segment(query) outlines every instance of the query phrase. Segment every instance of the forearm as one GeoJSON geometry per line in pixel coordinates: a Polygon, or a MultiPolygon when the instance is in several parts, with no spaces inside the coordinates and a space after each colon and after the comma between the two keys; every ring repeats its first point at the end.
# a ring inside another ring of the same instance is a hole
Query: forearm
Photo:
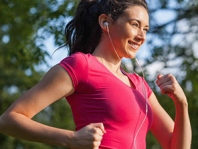
{"type": "Polygon", "coordinates": [[[73,132],[68,130],[60,129],[44,125],[40,123],[34,121],[28,118],[23,115],[16,113],[15,114],[14,112],[10,114],[5,116],[0,117],[0,132],[1,132],[7,135],[10,135],[17,138],[26,140],[31,141],[44,143],[61,146],[68,147],[69,147],[69,143],[71,138],[73,134],[73,132]]]}
{"type": "Polygon", "coordinates": [[[176,110],[175,123],[174,130],[172,135],[171,144],[171,149],[190,149],[191,147],[192,132],[189,118],[188,109],[188,105],[187,103],[183,103],[181,104],[175,103],[176,110]]]}

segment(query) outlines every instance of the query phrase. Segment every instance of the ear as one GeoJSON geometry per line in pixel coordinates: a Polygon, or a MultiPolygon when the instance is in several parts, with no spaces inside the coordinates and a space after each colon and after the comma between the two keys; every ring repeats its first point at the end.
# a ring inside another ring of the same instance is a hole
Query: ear
{"type": "Polygon", "coordinates": [[[107,32],[107,23],[109,23],[108,20],[108,16],[106,14],[102,14],[98,17],[98,21],[100,26],[102,30],[103,31],[107,32]]]}

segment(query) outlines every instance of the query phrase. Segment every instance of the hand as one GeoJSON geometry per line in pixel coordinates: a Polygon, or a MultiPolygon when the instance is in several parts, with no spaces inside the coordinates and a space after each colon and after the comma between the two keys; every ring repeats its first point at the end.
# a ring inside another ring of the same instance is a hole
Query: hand
{"type": "Polygon", "coordinates": [[[172,74],[168,74],[163,76],[162,74],[159,74],[157,77],[156,83],[159,87],[161,90],[162,94],[166,94],[176,102],[182,102],[180,103],[187,102],[186,97],[182,89],[179,84],[175,78],[172,74]]]}
{"type": "Polygon", "coordinates": [[[106,132],[102,123],[92,123],[94,124],[90,124],[79,130],[75,132],[74,131],[74,136],[72,140],[73,140],[70,145],[70,148],[73,149],[98,149],[101,143],[102,138],[104,133],[106,133],[106,132]]]}

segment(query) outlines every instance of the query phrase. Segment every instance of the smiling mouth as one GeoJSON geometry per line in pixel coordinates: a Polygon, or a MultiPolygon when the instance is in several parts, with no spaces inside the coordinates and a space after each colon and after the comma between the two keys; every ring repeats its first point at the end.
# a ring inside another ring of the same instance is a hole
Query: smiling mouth
{"type": "Polygon", "coordinates": [[[130,41],[128,42],[133,49],[137,50],[139,47],[139,45],[138,44],[134,44],[134,43],[130,41]]]}

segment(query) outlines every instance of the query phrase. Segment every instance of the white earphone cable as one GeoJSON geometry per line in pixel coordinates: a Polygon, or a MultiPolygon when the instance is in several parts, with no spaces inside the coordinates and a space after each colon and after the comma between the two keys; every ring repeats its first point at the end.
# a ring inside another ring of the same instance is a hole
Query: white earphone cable
{"type": "MultiPolygon", "coordinates": [[[[142,76],[142,89],[146,104],[145,107],[145,115],[143,120],[141,124],[137,130],[135,135],[134,136],[133,144],[132,148],[134,146],[135,149],[137,149],[136,142],[137,137],[139,133],[139,132],[141,129],[143,125],[146,120],[148,112],[148,106],[147,99],[147,95],[144,82],[144,73],[142,68],[137,59],[136,57],[135,60],[138,66],[141,70],[142,76]]],[[[111,37],[109,31],[108,24],[106,21],[105,24],[107,28],[107,32],[111,43],[114,50],[116,54],[119,59],[120,61],[121,59],[118,54],[116,50],[111,37]]],[[[134,73],[136,74],[135,71],[134,73]]]]}
{"type": "Polygon", "coordinates": [[[148,109],[147,96],[145,88],[144,82],[143,78],[144,80],[144,73],[142,68],[137,59],[136,57],[135,59],[137,64],[141,70],[142,74],[142,89],[144,96],[146,104],[145,107],[146,105],[145,110],[145,115],[143,120],[141,124],[137,130],[136,134],[134,136],[133,144],[135,149],[137,149],[136,144],[136,140],[140,130],[141,130],[141,129],[143,125],[146,120],[148,112],[148,109]]]}
{"type": "Polygon", "coordinates": [[[115,52],[120,61],[121,61],[121,59],[118,54],[116,50],[111,37],[109,32],[108,23],[106,24],[107,30],[107,31],[110,41],[115,52]]]}

